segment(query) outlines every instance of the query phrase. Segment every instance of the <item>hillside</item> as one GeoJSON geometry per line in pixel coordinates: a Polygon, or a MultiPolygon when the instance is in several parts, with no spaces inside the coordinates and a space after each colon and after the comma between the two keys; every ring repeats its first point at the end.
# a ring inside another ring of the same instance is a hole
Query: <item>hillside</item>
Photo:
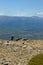
{"type": "Polygon", "coordinates": [[[8,23],[12,21],[12,22],[21,21],[26,21],[24,22],[29,21],[27,22],[31,21],[29,22],[35,22],[39,21],[39,22],[43,21],[43,17],[34,16],[30,17],[26,17],[20,16],[22,17],[18,16],[0,16],[0,22],[3,23],[8,23]]]}
{"type": "Polygon", "coordinates": [[[14,39],[21,37],[22,38],[35,39],[40,40],[38,39],[43,40],[43,18],[39,17],[34,17],[36,16],[32,17],[20,17],[6,16],[0,16],[0,39],[4,39],[9,40],[11,35],[13,34],[14,35],[14,39]]]}
{"type": "Polygon", "coordinates": [[[22,39],[20,40],[16,41],[18,40],[14,41],[10,41],[4,40],[0,40],[0,65],[6,64],[11,65],[27,65],[31,58],[36,55],[42,53],[43,53],[43,40],[24,40],[22,39]]]}

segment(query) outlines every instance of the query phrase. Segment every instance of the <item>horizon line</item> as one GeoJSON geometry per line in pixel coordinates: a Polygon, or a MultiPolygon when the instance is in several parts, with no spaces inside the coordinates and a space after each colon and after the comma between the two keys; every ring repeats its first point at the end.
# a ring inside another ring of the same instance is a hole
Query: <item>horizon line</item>
{"type": "Polygon", "coordinates": [[[0,16],[4,16],[15,17],[43,17],[43,16],[27,16],[15,15],[0,15],[0,16]]]}

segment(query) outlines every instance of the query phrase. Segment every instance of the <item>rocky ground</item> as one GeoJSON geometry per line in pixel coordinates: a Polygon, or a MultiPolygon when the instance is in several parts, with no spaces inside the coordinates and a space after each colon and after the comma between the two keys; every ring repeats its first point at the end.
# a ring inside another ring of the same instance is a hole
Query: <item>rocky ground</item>
{"type": "Polygon", "coordinates": [[[4,40],[0,40],[0,65],[27,65],[27,64],[31,58],[35,55],[42,53],[43,53],[43,40],[26,40],[20,39],[22,40],[10,41],[4,40]]]}

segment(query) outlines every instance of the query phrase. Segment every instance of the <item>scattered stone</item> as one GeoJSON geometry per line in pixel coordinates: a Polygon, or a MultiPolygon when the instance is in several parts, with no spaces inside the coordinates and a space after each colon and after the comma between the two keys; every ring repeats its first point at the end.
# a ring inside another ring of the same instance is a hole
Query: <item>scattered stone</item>
{"type": "Polygon", "coordinates": [[[3,65],[7,65],[9,64],[5,64],[3,65]]]}
{"type": "Polygon", "coordinates": [[[30,46],[27,46],[28,51],[29,50],[33,50],[34,49],[30,46]]]}
{"type": "Polygon", "coordinates": [[[22,44],[24,44],[23,42],[22,44]]]}
{"type": "Polygon", "coordinates": [[[27,41],[29,39],[24,38],[23,41],[27,41]]]}
{"type": "Polygon", "coordinates": [[[21,39],[17,39],[17,43],[16,41],[6,41],[6,40],[2,43],[3,45],[4,46],[0,45],[0,65],[26,65],[29,60],[35,55],[40,54],[38,53],[43,53],[43,45],[41,44],[43,44],[42,40],[38,41],[40,40],[31,40],[33,41],[30,40],[29,42],[25,41],[21,40],[23,39],[19,40],[21,39]]]}
{"type": "Polygon", "coordinates": [[[23,38],[20,38],[16,39],[16,41],[18,41],[22,39],[23,38]]]}
{"type": "Polygon", "coordinates": [[[22,48],[26,48],[28,46],[25,45],[23,46],[22,47],[22,48]]]}

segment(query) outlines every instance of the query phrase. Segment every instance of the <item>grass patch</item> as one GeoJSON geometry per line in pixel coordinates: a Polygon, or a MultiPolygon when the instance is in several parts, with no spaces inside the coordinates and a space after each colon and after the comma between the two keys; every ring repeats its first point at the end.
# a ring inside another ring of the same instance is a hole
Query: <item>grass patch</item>
{"type": "Polygon", "coordinates": [[[29,61],[31,62],[28,62],[28,65],[43,65],[43,54],[39,54],[35,56],[29,61]]]}

